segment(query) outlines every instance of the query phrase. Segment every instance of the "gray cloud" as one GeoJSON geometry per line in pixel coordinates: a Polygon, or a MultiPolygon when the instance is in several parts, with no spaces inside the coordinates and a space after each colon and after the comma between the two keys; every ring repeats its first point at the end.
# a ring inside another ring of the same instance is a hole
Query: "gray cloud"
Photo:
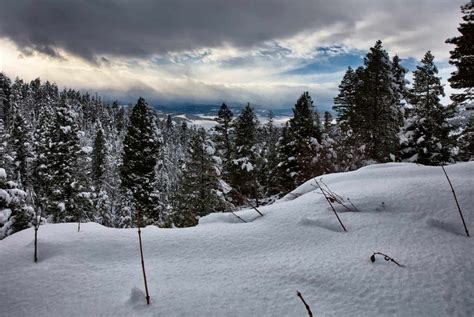
{"type": "Polygon", "coordinates": [[[344,31],[334,35],[334,40],[341,40],[358,35],[353,33],[358,22],[369,20],[360,31],[374,38],[393,37],[401,33],[410,40],[411,45],[417,45],[417,38],[410,35],[419,31],[427,42],[444,41],[435,37],[439,36],[438,30],[444,29],[447,14],[453,21],[459,19],[453,13],[458,11],[461,0],[339,0],[335,1],[315,0],[235,0],[231,1],[217,0],[133,0],[3,0],[0,13],[0,36],[10,38],[26,53],[34,51],[59,58],[58,47],[86,59],[95,61],[101,56],[146,57],[152,55],[208,47],[217,47],[225,43],[240,47],[250,47],[269,40],[287,37],[306,30],[323,30],[336,24],[343,26],[344,31]]]}

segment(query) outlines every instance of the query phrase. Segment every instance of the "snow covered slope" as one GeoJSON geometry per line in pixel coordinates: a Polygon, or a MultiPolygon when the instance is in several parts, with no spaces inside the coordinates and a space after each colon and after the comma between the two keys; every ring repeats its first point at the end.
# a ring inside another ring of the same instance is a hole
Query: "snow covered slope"
{"type": "MultiPolygon", "coordinates": [[[[230,214],[213,214],[202,219],[197,227],[185,229],[160,229],[150,226],[143,230],[145,260],[152,305],[147,308],[141,291],[143,287],[136,230],[107,228],[91,223],[83,225],[80,233],[76,232],[76,224],[47,225],[40,228],[39,263],[33,265],[33,232],[30,228],[0,241],[0,316],[306,316],[305,308],[295,294],[300,290],[316,316],[474,316],[474,237],[466,238],[448,183],[440,167],[428,167],[411,164],[383,164],[369,166],[354,172],[327,175],[322,178],[335,192],[351,199],[361,212],[339,212],[348,232],[342,232],[326,201],[308,182],[295,190],[296,194],[261,209],[266,215],[244,224],[230,214]],[[386,253],[406,266],[401,268],[380,258],[373,264],[369,259],[374,250],[386,253]]],[[[447,167],[469,227],[474,236],[474,161],[447,167]]],[[[253,219],[257,214],[249,209],[238,213],[246,219],[253,219]]]]}

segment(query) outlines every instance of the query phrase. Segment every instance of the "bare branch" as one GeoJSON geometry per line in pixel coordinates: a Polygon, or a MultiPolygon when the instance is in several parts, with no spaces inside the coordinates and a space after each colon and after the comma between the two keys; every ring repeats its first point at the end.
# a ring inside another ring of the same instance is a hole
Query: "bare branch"
{"type": "Polygon", "coordinates": [[[310,306],[307,304],[302,295],[299,291],[297,291],[297,295],[301,300],[305,306],[306,309],[308,313],[308,316],[311,317],[313,316],[310,306]]]}
{"type": "Polygon", "coordinates": [[[470,237],[468,229],[464,219],[463,214],[460,207],[457,197],[452,184],[444,167],[445,166],[441,166],[446,177],[451,188],[456,204],[463,223],[463,224],[467,237],[470,237]]]}

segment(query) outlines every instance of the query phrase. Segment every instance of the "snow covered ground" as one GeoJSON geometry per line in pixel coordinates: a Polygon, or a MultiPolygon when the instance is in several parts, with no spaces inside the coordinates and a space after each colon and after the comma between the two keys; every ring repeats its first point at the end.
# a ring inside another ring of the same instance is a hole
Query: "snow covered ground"
{"type": "MultiPolygon", "coordinates": [[[[335,192],[351,199],[361,212],[339,212],[348,232],[342,232],[336,219],[322,195],[307,183],[295,190],[296,195],[290,195],[274,204],[260,209],[266,215],[244,224],[231,214],[213,214],[202,219],[197,227],[185,229],[162,229],[147,226],[143,231],[144,252],[152,304],[147,308],[142,293],[143,283],[138,250],[137,232],[133,229],[113,229],[90,223],[81,226],[81,232],[76,232],[76,224],[43,225],[39,232],[39,263],[33,264],[33,232],[30,228],[0,241],[0,316],[306,316],[305,308],[295,293],[300,290],[316,316],[474,316],[474,236],[467,239],[448,184],[440,167],[428,167],[411,164],[384,164],[369,166],[354,172],[327,175],[322,178],[335,192]],[[374,251],[384,252],[406,266],[401,268],[379,257],[373,264],[369,259],[374,251]]],[[[447,167],[472,236],[474,232],[474,161],[447,167]]],[[[248,221],[258,216],[250,209],[237,213],[248,221]]]]}

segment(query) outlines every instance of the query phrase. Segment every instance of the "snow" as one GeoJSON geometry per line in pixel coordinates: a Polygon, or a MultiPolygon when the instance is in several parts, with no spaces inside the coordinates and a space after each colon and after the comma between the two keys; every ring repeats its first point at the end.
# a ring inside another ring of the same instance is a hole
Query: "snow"
{"type": "Polygon", "coordinates": [[[6,177],[6,172],[4,168],[0,168],[0,179],[5,179],[6,177]]]}
{"type": "Polygon", "coordinates": [[[8,204],[11,202],[11,195],[8,193],[9,192],[3,189],[0,189],[0,201],[4,201],[7,205],[8,204]]]}
{"type": "Polygon", "coordinates": [[[64,211],[65,209],[65,203],[63,202],[61,202],[57,204],[57,208],[58,207],[60,211],[64,211]]]}
{"type": "Polygon", "coordinates": [[[93,152],[93,148],[90,146],[85,146],[81,148],[81,151],[86,154],[91,154],[93,152]]]}
{"type": "Polygon", "coordinates": [[[248,162],[244,162],[241,167],[242,170],[247,170],[245,171],[250,172],[254,170],[254,168],[252,164],[253,163],[248,162]]]}
{"type": "MultiPolygon", "coordinates": [[[[145,305],[144,291],[136,229],[109,229],[94,223],[82,224],[80,233],[75,223],[43,225],[39,230],[39,263],[32,263],[34,230],[29,229],[13,234],[0,242],[0,316],[307,316],[304,306],[296,295],[297,290],[301,292],[316,316],[474,316],[474,237],[466,238],[450,188],[440,167],[429,167],[407,163],[390,163],[369,166],[353,172],[324,175],[323,180],[335,192],[350,199],[362,211],[338,213],[348,232],[343,232],[323,196],[308,182],[294,190],[296,194],[259,209],[265,214],[262,218],[250,208],[236,213],[250,222],[243,223],[230,213],[218,213],[201,218],[198,227],[182,229],[162,229],[150,226],[143,229],[142,234],[149,289],[152,302],[150,306],[145,305]],[[376,251],[386,253],[405,266],[401,268],[378,257],[374,264],[368,258],[376,251]]],[[[474,235],[474,194],[474,161],[446,166],[468,226],[474,235]]]]}
{"type": "Polygon", "coordinates": [[[217,122],[212,120],[202,119],[191,119],[193,120],[189,120],[192,126],[193,125],[199,127],[201,127],[207,130],[209,130],[213,128],[217,125],[217,122]]]}
{"type": "Polygon", "coordinates": [[[6,224],[10,217],[12,212],[11,213],[11,209],[7,208],[6,209],[0,210],[0,224],[2,225],[6,224]]]}
{"type": "Polygon", "coordinates": [[[64,134],[65,132],[65,134],[70,132],[71,130],[71,126],[60,126],[60,130],[61,129],[64,134]]]}

